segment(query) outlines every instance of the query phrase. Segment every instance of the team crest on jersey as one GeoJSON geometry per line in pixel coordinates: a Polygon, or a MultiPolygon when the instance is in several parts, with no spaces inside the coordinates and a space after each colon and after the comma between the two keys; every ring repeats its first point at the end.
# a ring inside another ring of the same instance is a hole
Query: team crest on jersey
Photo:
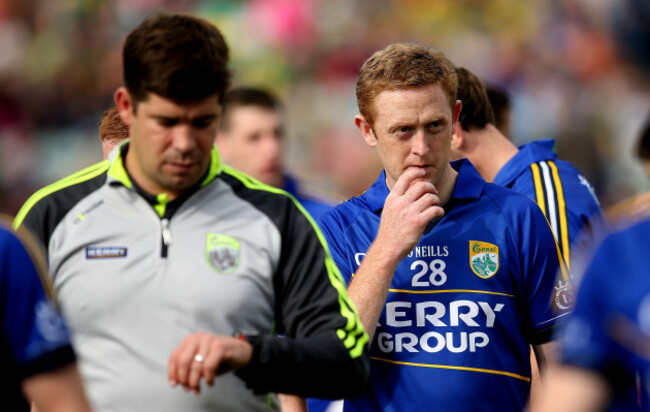
{"type": "Polygon", "coordinates": [[[215,233],[208,233],[206,239],[206,259],[212,268],[213,268],[220,273],[228,273],[236,269],[239,263],[240,255],[240,242],[236,239],[226,235],[215,233]]]}
{"type": "Polygon", "coordinates": [[[479,277],[485,279],[492,277],[497,273],[499,266],[499,247],[490,243],[479,241],[469,241],[469,262],[471,270],[479,277]]]}

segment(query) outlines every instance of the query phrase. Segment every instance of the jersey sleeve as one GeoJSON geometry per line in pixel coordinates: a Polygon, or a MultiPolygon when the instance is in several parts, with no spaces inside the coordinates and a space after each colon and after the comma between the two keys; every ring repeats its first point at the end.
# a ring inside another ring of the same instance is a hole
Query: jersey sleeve
{"type": "Polygon", "coordinates": [[[354,306],[348,298],[344,282],[327,248],[324,238],[312,219],[305,213],[300,205],[288,209],[289,214],[283,232],[281,257],[278,271],[275,275],[276,307],[276,330],[281,336],[265,336],[250,340],[254,347],[253,362],[237,373],[257,392],[272,392],[291,393],[306,397],[328,398],[332,399],[357,396],[363,389],[368,376],[369,364],[367,354],[368,338],[354,306]]]}
{"type": "Polygon", "coordinates": [[[573,304],[572,286],[561,256],[559,248],[547,221],[539,208],[527,200],[526,205],[522,205],[522,217],[516,232],[519,236],[518,247],[522,261],[521,266],[523,282],[523,291],[528,318],[529,340],[531,344],[540,344],[550,341],[553,337],[553,329],[557,321],[569,313],[573,304]]]}
{"type": "Polygon", "coordinates": [[[573,248],[578,240],[587,241],[595,235],[591,233],[606,222],[592,186],[571,164],[563,161],[544,160],[530,165],[534,197],[545,215],[554,233],[567,268],[571,269],[573,257],[573,248]]]}
{"type": "Polygon", "coordinates": [[[597,371],[604,371],[608,365],[609,344],[602,326],[603,321],[607,316],[606,312],[610,305],[607,298],[608,282],[606,273],[613,273],[606,269],[611,265],[612,256],[603,255],[603,251],[595,256],[583,278],[574,310],[569,316],[566,323],[559,331],[561,355],[561,359],[565,363],[597,371]]]}
{"type": "MultiPolygon", "coordinates": [[[[11,361],[21,380],[37,374],[48,372],[75,361],[75,357],[71,347],[69,335],[62,317],[47,292],[51,290],[46,275],[40,265],[36,264],[38,249],[24,243],[15,235],[2,227],[0,231],[0,308],[2,315],[2,339],[10,353],[11,361]]],[[[25,237],[25,242],[30,241],[25,237]]]]}
{"type": "Polygon", "coordinates": [[[573,311],[559,329],[558,337],[561,363],[584,369],[598,374],[608,381],[612,390],[611,410],[638,410],[637,364],[634,360],[637,353],[644,354],[648,336],[643,330],[641,305],[648,301],[644,297],[647,292],[646,271],[638,267],[646,232],[637,238],[617,236],[606,240],[597,250],[586,270],[579,287],[575,307],[573,311]]]}
{"type": "Polygon", "coordinates": [[[354,273],[354,269],[348,264],[347,255],[345,249],[345,231],[343,225],[337,220],[339,211],[335,210],[336,211],[331,211],[322,217],[319,224],[322,232],[331,254],[332,258],[346,283],[349,284],[354,273]]]}

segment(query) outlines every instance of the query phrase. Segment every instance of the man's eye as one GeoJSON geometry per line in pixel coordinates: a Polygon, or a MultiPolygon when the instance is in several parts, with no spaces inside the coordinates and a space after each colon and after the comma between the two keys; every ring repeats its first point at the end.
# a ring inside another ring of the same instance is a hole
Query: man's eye
{"type": "Polygon", "coordinates": [[[208,127],[211,125],[212,121],[211,119],[198,119],[192,122],[192,123],[195,128],[203,129],[208,127]]]}
{"type": "Polygon", "coordinates": [[[164,127],[172,127],[178,123],[178,121],[177,119],[165,118],[159,118],[158,120],[158,124],[164,127]]]}

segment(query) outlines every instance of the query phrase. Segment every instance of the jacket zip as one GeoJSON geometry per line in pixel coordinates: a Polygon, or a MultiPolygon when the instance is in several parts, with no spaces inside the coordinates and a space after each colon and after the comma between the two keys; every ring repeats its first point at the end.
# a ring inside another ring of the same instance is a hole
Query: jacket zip
{"type": "Polygon", "coordinates": [[[171,246],[172,241],[172,237],[171,232],[169,228],[169,219],[163,218],[161,221],[161,232],[162,238],[161,257],[166,259],[168,252],[168,248],[170,244],[171,246]]]}

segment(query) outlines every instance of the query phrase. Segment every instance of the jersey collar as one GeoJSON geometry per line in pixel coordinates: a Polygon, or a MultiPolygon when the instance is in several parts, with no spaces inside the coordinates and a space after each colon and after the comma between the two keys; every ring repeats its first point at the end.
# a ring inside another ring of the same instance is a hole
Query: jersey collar
{"type": "Polygon", "coordinates": [[[291,176],[287,174],[283,174],[283,190],[284,190],[294,196],[294,197],[298,197],[298,184],[296,180],[291,176]]]}
{"type": "Polygon", "coordinates": [[[527,171],[530,165],[537,162],[545,160],[553,160],[557,159],[556,147],[554,139],[545,139],[528,143],[519,147],[519,152],[506,163],[497,174],[494,180],[495,184],[508,187],[514,182],[518,176],[527,171]]]}
{"type": "Polygon", "coordinates": [[[450,163],[452,167],[459,173],[454,188],[451,201],[479,199],[485,187],[486,182],[480,175],[471,162],[466,159],[462,159],[450,163]]]}
{"type": "MultiPolygon", "coordinates": [[[[472,164],[466,159],[463,159],[449,163],[458,173],[457,180],[453,190],[452,197],[448,203],[451,204],[463,199],[478,199],[482,193],[486,183],[472,164]]],[[[385,200],[389,193],[386,183],[386,177],[385,170],[382,170],[380,176],[366,192],[363,196],[370,208],[375,213],[380,212],[383,208],[385,200]]]]}

